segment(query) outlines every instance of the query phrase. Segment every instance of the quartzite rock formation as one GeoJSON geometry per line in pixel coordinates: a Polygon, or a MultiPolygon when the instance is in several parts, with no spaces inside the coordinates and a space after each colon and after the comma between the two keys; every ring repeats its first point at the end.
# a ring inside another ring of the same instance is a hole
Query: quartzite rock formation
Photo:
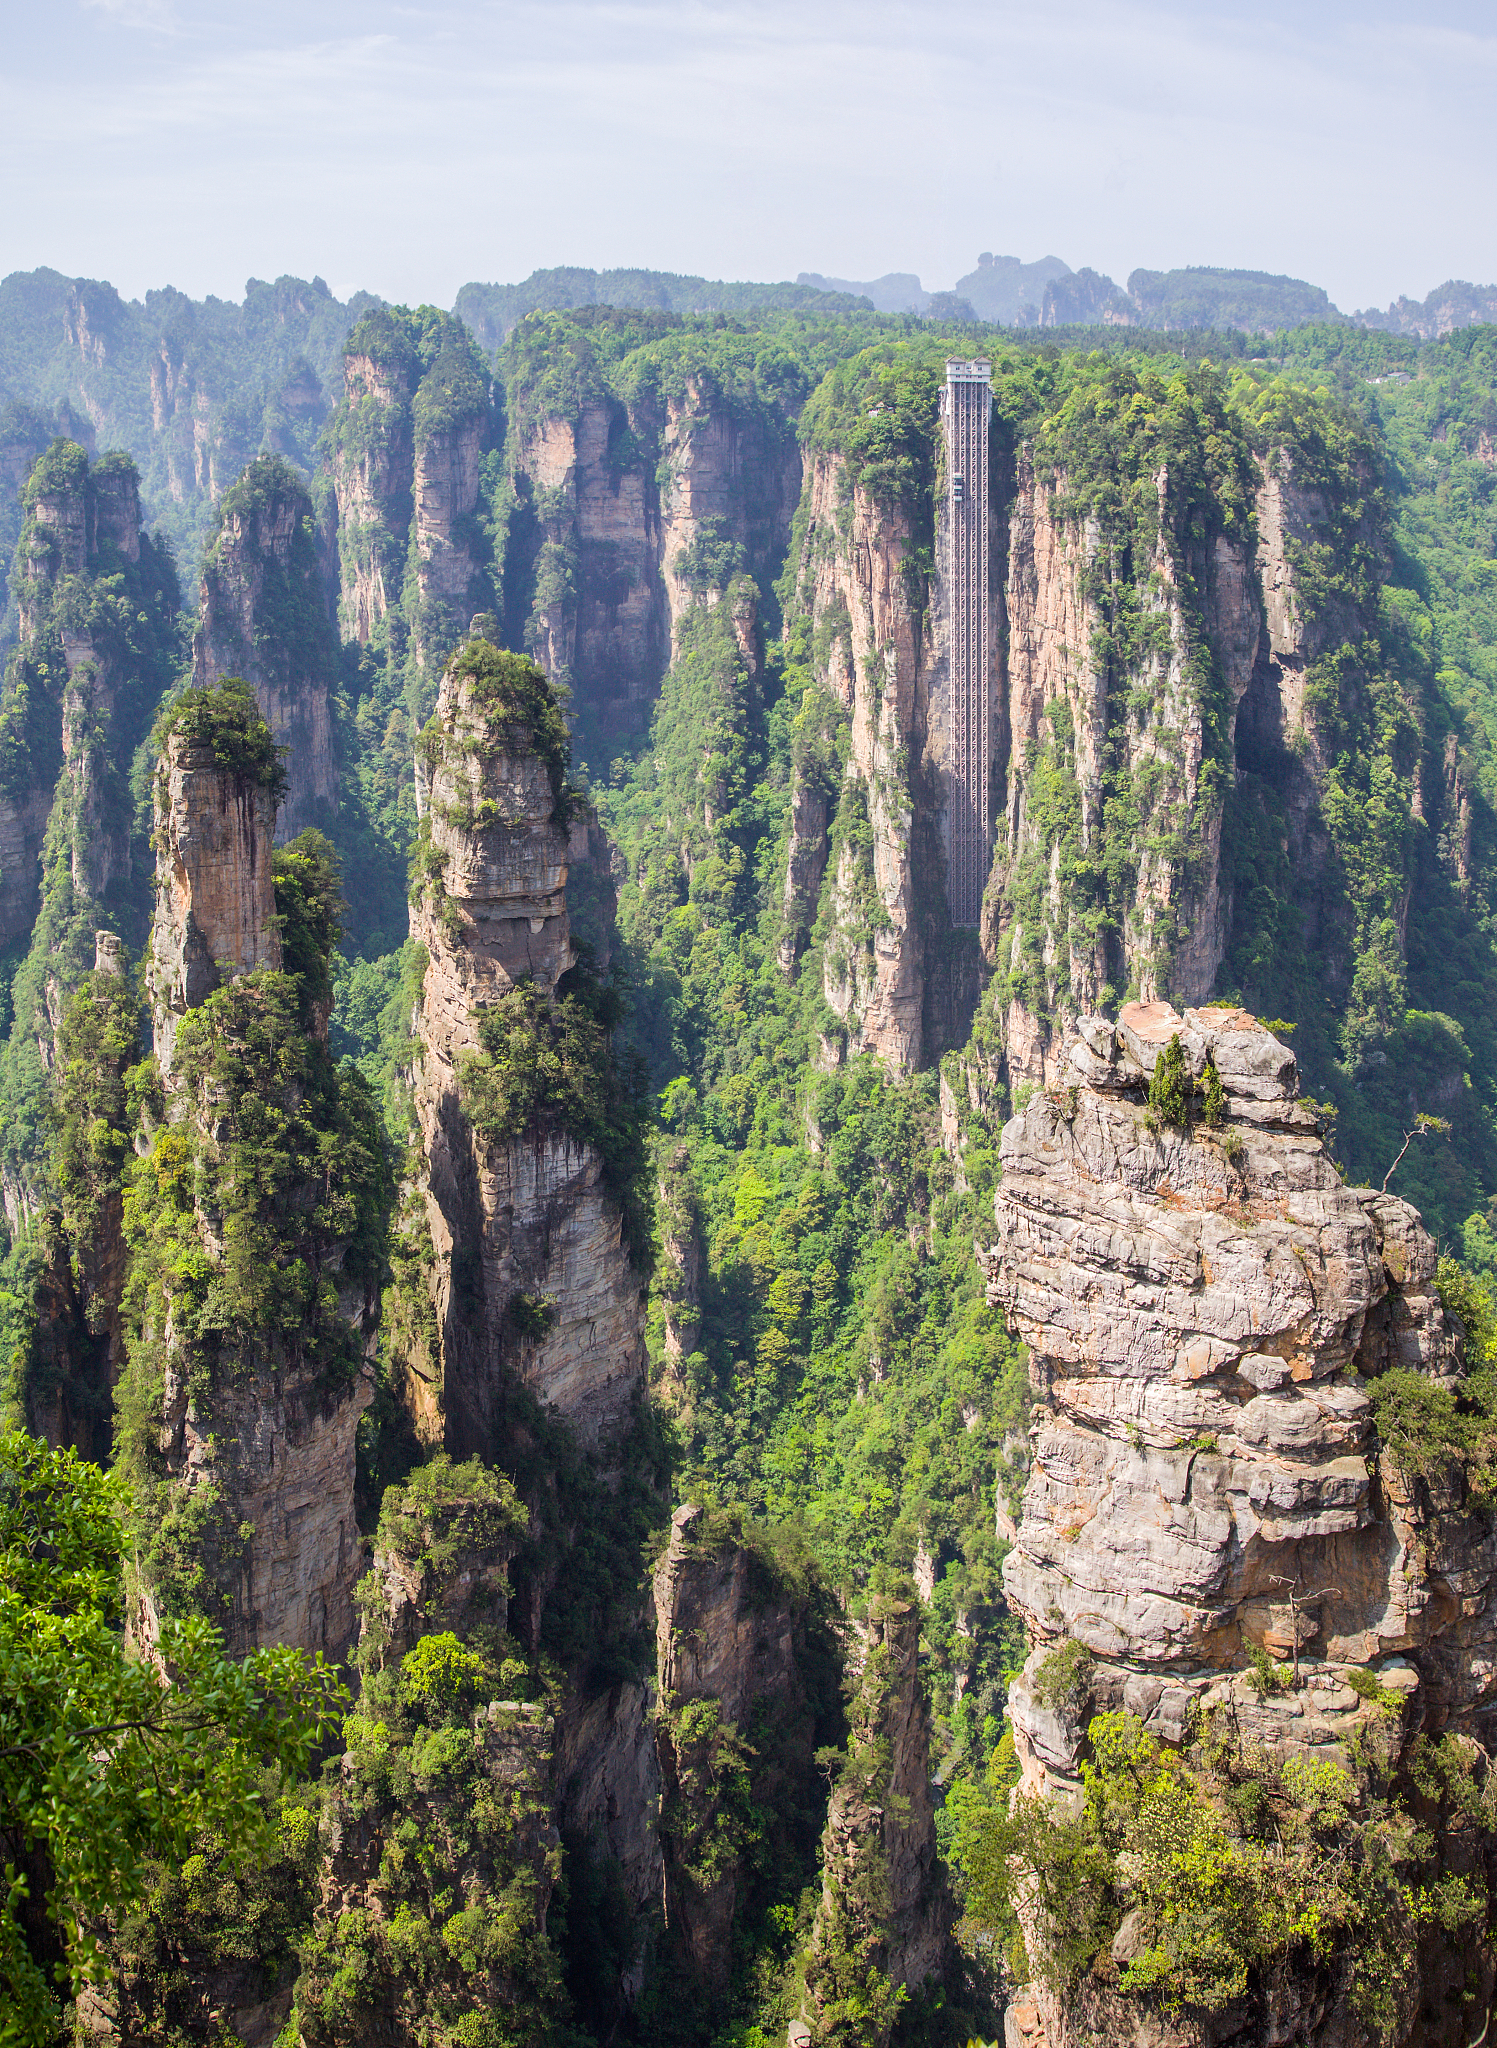
{"type": "MultiPolygon", "coordinates": [[[[861,1655],[860,1684],[852,1709],[847,1765],[832,1795],[822,1842],[823,1885],[807,1963],[807,2010],[815,2039],[836,2038],[836,2020],[826,2009],[864,1986],[845,1982],[849,1957],[865,1958],[897,1989],[915,1992],[945,1976],[951,1918],[950,1903],[938,1865],[930,1775],[930,1716],[919,1671],[920,1613],[906,1602],[873,1601],[861,1655]]],[[[892,2013],[870,2021],[870,2040],[888,2040],[892,2013]]]]}
{"type": "Polygon", "coordinates": [[[689,1504],[675,1512],[669,1544],[653,1578],[660,1712],[655,1723],[661,1785],[665,1891],[668,1921],[679,1930],[694,1970],[719,1989],[726,1987],[732,1956],[730,1936],[744,1876],[741,1853],[716,1858],[709,1878],[698,1866],[702,1841],[710,1837],[714,1815],[704,1790],[717,1776],[703,1764],[721,1726],[751,1746],[748,1764],[755,1805],[781,1816],[807,1802],[807,1780],[814,1781],[815,1717],[796,1653],[805,1654],[805,1612],[759,1557],[730,1530],[714,1530],[704,1509],[689,1504]],[[713,1704],[718,1716],[705,1735],[690,1717],[694,1704],[713,1704]]]}
{"type": "MultiPolygon", "coordinates": [[[[1037,1406],[1031,1479],[1003,1583],[1033,1648],[1008,1704],[1026,1789],[1074,1797],[1090,1712],[1125,1708],[1166,1744],[1182,1744],[1194,1710],[1224,1709],[1246,1752],[1347,1762],[1353,1745],[1389,1742],[1386,1709],[1346,1683],[1370,1670],[1403,1712],[1391,1735],[1395,1750],[1424,1730],[1488,1739],[1497,1692],[1497,1528],[1452,1485],[1413,1477],[1376,1446],[1367,1381],[1393,1366],[1454,1386],[1462,1371],[1460,1335],[1434,1294],[1435,1250],[1414,1209],[1391,1195],[1344,1186],[1298,1093],[1294,1056],[1247,1013],[1228,1008],[1174,1010],[1158,1002],[1124,1006],[1117,1025],[1083,1017],[1067,1042],[1060,1079],[1005,1127],[988,1291],[1029,1345],[1037,1406]],[[1147,1110],[1147,1080],[1176,1032],[1198,1087],[1212,1060],[1225,1090],[1224,1120],[1175,1129],[1147,1110]],[[1038,1680],[1046,1658],[1066,1639],[1091,1653],[1084,1681],[1068,1700],[1038,1680]],[[1281,1693],[1248,1669],[1252,1652],[1296,1662],[1301,1684],[1281,1693]]],[[[1266,1999],[1190,2025],[1198,2042],[1356,2039],[1342,1990],[1312,1968],[1277,1975],[1266,1999]]],[[[1131,2033],[1138,2041],[1163,2039],[1145,2007],[1083,1986],[1073,2011],[1038,1983],[1009,2008],[1009,2048],[1131,2033]]],[[[1408,2006],[1458,2007],[1441,1954],[1430,1951],[1408,2006]]]]}
{"type": "MultiPolygon", "coordinates": [[[[211,1394],[195,1389],[191,1339],[168,1329],[159,1445],[168,1477],[189,1493],[206,1487],[244,1543],[236,1564],[211,1556],[205,1561],[230,1607],[225,1639],[236,1656],[264,1643],[288,1643],[342,1657],[355,1639],[353,1588],[362,1568],[362,1549],[354,1507],[355,1429],[373,1391],[369,1376],[329,1374],[298,1340],[270,1329],[239,1350],[227,1346],[213,1367],[211,1394]]],[[[210,745],[177,731],[169,737],[156,780],[157,905],[151,945],[157,1057],[169,1080],[182,1018],[227,981],[282,964],[271,863],[275,804],[270,792],[250,775],[215,765],[210,745]]],[[[189,1100],[182,1087],[173,1088],[169,1115],[193,1121],[208,1147],[218,1146],[226,1106],[209,1092],[189,1100]]],[[[210,1258],[222,1257],[221,1219],[200,1213],[196,1224],[210,1258]]],[[[367,1341],[375,1320],[372,1301],[350,1298],[346,1312],[367,1341]]],[[[158,1623],[148,1588],[135,1621],[137,1636],[150,1641],[158,1623]]]]}
{"type": "Polygon", "coordinates": [[[447,668],[418,763],[418,787],[441,880],[412,906],[412,933],[429,955],[416,1027],[423,1045],[414,1094],[425,1147],[427,1204],[437,1261],[436,1296],[442,1331],[441,1391],[445,1442],[453,1454],[495,1456],[507,1374],[515,1375],[592,1447],[618,1438],[643,1379],[644,1353],[640,1279],[623,1239],[621,1206],[605,1184],[600,1155],[552,1117],[501,1143],[475,1131],[462,1105],[460,1064],[479,1044],[476,1014],[524,980],[548,997],[573,961],[566,905],[569,841],[556,789],[530,729],[486,689],[466,660],[477,649],[478,669],[519,660],[476,641],[447,668]],[[547,1304],[548,1327],[537,1333],[514,1314],[517,1297],[547,1304]]]}
{"type": "MultiPolygon", "coordinates": [[[[1178,1741],[1189,1701],[1233,1690],[1253,1645],[1314,1667],[1309,1710],[1240,1706],[1262,1740],[1320,1743],[1347,1735],[1363,1705],[1334,1681],[1338,1665],[1374,1666],[1393,1687],[1418,1688],[1436,1721],[1474,1731],[1497,1696],[1493,1602],[1497,1541],[1489,1517],[1447,1512],[1383,1458],[1372,1465],[1368,1378],[1395,1364],[1447,1382],[1461,1371],[1458,1337],[1433,1292],[1435,1251],[1415,1212],[1394,1196],[1344,1186],[1298,1093],[1294,1056],[1243,1011],[1126,1005],[1117,1024],[1081,1019],[1060,1086],[1040,1094],[1005,1128],[988,1290],[1029,1345],[1040,1406],[1019,1539],[1005,1566],[1005,1587],[1037,1650],[1069,1636],[1096,1657],[1096,1699],[1138,1711],[1156,1733],[1178,1741]],[[1196,1081],[1212,1057],[1226,1092],[1221,1128],[1151,1126],[1144,1095],[1158,1054],[1177,1031],[1196,1081]]],[[[1073,1780],[1081,1731],[1040,1707],[1027,1680],[1009,1695],[1017,1742],[1031,1783],[1073,1780]]]]}
{"type": "Polygon", "coordinates": [[[164,1076],[170,1076],[177,1030],[183,1016],[223,982],[245,972],[281,966],[280,930],[276,920],[272,860],[276,807],[273,795],[260,780],[219,767],[209,743],[177,732],[170,737],[158,767],[155,796],[156,912],[150,941],[156,1055],[164,1076]]]}
{"type": "Polygon", "coordinates": [[[480,458],[492,425],[487,378],[478,374],[474,352],[461,323],[447,318],[423,345],[436,346],[433,360],[424,364],[405,319],[379,308],[354,327],[344,354],[344,398],[330,429],[330,471],[337,511],[341,625],[345,637],[366,644],[392,615],[401,614],[418,665],[432,675],[471,617],[489,598],[475,521],[480,483],[480,458]]]}
{"type": "MultiPolygon", "coordinates": [[[[948,594],[945,573],[945,496],[936,492],[934,573],[922,575],[915,515],[908,504],[887,502],[847,479],[843,457],[821,450],[807,468],[794,604],[811,624],[817,676],[847,722],[848,763],[840,788],[811,766],[797,770],[793,785],[780,963],[792,972],[819,910],[826,920],[821,967],[825,999],[844,1025],[846,1053],[873,1051],[898,1071],[917,1067],[964,1037],[979,990],[977,951],[951,947],[944,895],[950,747],[948,594]],[[830,862],[838,807],[846,814],[838,859],[830,862]]],[[[990,753],[1001,766],[1007,728],[1001,677],[1001,605],[989,605],[992,688],[990,753]]]]}
{"type": "Polygon", "coordinates": [[[598,397],[584,401],[575,416],[540,412],[516,448],[515,481],[538,530],[530,618],[510,622],[553,681],[571,686],[585,715],[615,732],[637,722],[660,689],[682,615],[711,591],[695,573],[694,549],[702,541],[717,553],[731,552],[767,588],[783,557],[801,481],[800,455],[790,420],[773,401],[727,403],[716,389],[692,380],[679,395],[632,405],[598,397]]]}
{"type": "Polygon", "coordinates": [[[286,748],[287,790],[277,821],[278,837],[286,841],[311,824],[328,825],[337,806],[338,786],[332,734],[332,701],[339,659],[314,538],[312,502],[297,472],[280,457],[262,456],[252,463],[219,506],[215,534],[204,557],[199,618],[193,646],[194,683],[203,688],[235,675],[250,683],[275,739],[286,748]]]}

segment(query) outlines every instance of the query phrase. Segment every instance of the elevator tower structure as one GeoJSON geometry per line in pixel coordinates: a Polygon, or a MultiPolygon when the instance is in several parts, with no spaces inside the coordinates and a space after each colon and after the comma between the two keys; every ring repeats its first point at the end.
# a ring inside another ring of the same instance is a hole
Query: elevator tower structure
{"type": "Polygon", "coordinates": [[[958,926],[978,925],[990,858],[990,763],[991,741],[988,582],[988,449],[992,370],[988,361],[949,359],[944,399],[948,482],[946,571],[950,626],[950,787],[947,896],[951,919],[958,926]]]}

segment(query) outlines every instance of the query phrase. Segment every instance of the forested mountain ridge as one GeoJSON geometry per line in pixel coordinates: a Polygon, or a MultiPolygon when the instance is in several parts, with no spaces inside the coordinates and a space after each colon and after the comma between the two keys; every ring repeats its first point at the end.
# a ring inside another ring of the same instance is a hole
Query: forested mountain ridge
{"type": "Polygon", "coordinates": [[[207,1614],[238,1653],[273,1641],[354,1654],[360,1700],[325,1775],[285,1793],[279,1859],[237,1874],[220,1839],[105,1933],[116,1987],[88,2024],[115,2039],[201,2038],[209,2008],[249,2040],[293,2017],[301,2040],[728,2040],[966,2038],[1031,1966],[1052,2037],[1080,2014],[1070,1948],[1003,1891],[1005,1786],[1108,1772],[1076,1929],[1110,2030],[1247,1996],[1258,2028],[1287,1982],[1304,2022],[1412,2040],[1416,2014],[1347,1987],[1397,1967],[1423,1908],[1485,1955],[1481,1777],[1456,1780],[1486,1723],[1490,1305],[1408,1215],[1340,1184],[1386,1174],[1479,1274],[1493,1269],[1491,488],[1497,366],[1487,329],[1431,345],[1333,327],[1202,343],[1098,331],[1069,346],[817,305],[729,317],[601,305],[527,313],[491,358],[454,315],[373,307],[347,330],[312,475],[265,451],[220,495],[191,621],[137,514],[129,461],[49,444],[26,481],[5,704],[21,871],[5,1093],[13,1239],[5,1300],[9,1412],[114,1464],[131,1486],[130,1628],[141,1645],[173,1614],[207,1614]],[[945,905],[944,357],[991,356],[994,861],[980,931],[953,930],[945,905]],[[1393,1796],[1430,1826],[1369,1935],[1372,1891],[1340,1892],[1324,1943],[1265,1908],[1246,1933],[1213,1898],[1182,1933],[1167,1873],[1120,1883],[1148,1830],[1131,1805],[1181,1788],[1251,1875],[1268,1823],[1380,1871],[1379,1730],[1393,1796]],[[1145,1338],[1095,1383],[1074,1368],[1066,1304],[1036,1307],[1021,1252],[1092,1201],[1101,1292],[1157,1266],[1161,1293],[1128,1304],[1145,1338]],[[1170,1476],[1161,1601],[1197,1601],[1173,1542],[1226,1561],[1237,1605],[1186,1646],[1091,1608],[1152,1527],[1118,1473],[1170,1476]],[[1303,1701],[1274,1658],[1315,1664],[1317,1799],[1236,1753],[1185,1751],[1184,1664],[1199,1653],[1240,1719],[1266,1685],[1274,1743],[1303,1701]],[[1270,1568],[1341,1569],[1311,1546],[1353,1534],[1404,1589],[1376,1620],[1305,1637],[1270,1568]],[[1238,1324],[1235,1258],[1278,1318],[1256,1351],[1238,1324]],[[1114,1954],[1131,1896],[1140,1948],[1114,1954]]]}

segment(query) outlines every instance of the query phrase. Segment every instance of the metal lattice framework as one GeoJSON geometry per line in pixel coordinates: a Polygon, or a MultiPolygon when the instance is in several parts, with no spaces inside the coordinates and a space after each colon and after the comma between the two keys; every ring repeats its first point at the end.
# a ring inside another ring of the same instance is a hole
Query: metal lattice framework
{"type": "Polygon", "coordinates": [[[978,925],[990,858],[990,694],[988,608],[988,444],[992,373],[988,361],[947,360],[946,417],[948,484],[948,587],[950,626],[950,821],[947,900],[954,924],[978,925]]]}

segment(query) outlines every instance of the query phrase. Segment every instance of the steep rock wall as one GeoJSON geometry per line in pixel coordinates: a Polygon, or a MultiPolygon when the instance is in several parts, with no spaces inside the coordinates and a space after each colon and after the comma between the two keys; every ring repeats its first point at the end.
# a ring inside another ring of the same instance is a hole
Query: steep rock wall
{"type": "MultiPolygon", "coordinates": [[[[1287,1651],[1288,1597],[1274,1581],[1339,1587],[1299,1616],[1300,1639],[1325,1663],[1358,1663],[1430,1648],[1448,1629],[1490,1631],[1490,1591],[1463,1621],[1435,1591],[1399,1505],[1407,1486],[1367,1470],[1371,1409],[1364,1382],[1391,1362],[1442,1380],[1458,1371],[1456,1340],[1433,1293],[1434,1250],[1415,1213],[1392,1196],[1345,1188],[1325,1153],[1314,1114],[1298,1103],[1294,1056],[1243,1012],[1126,1005],[1117,1028],[1086,1019],[1072,1045],[1065,1087],[1039,1095],[1005,1130],[989,1291],[1031,1346],[1033,1376],[1045,1399],[1017,1545],[1005,1567],[1005,1589],[1039,1641],[1067,1633],[1127,1671],[1157,1673],[1169,1716],[1243,1660],[1252,1642],[1287,1651]],[[1220,1130],[1149,1130],[1141,1094],[1158,1054],[1177,1030],[1198,1076],[1210,1054],[1226,1087],[1227,1117],[1220,1130]]],[[[1484,1656],[1449,1711],[1468,1717],[1492,1681],[1484,1656]]],[[[1497,1565],[1483,1537],[1468,1563],[1484,1585],[1497,1565]]]]}
{"type": "Polygon", "coordinates": [[[332,698],[336,680],[337,646],[326,607],[309,494],[295,470],[281,458],[260,456],[222,499],[203,565],[198,622],[193,643],[193,682],[201,689],[235,674],[250,684],[277,742],[286,748],[287,793],[277,817],[278,837],[288,840],[310,824],[327,825],[337,808],[338,782],[332,735],[332,698]]]}
{"type": "Polygon", "coordinates": [[[622,1237],[622,1211],[605,1183],[600,1155],[554,1118],[534,1122],[502,1141],[487,1139],[471,1122],[463,1102],[462,1062],[480,1051],[480,1013],[522,983],[549,999],[573,958],[565,897],[569,842],[551,772],[502,682],[491,689],[484,677],[511,662],[546,688],[526,665],[477,641],[446,670],[418,769],[430,881],[412,910],[412,932],[428,957],[417,1027],[422,1046],[414,1099],[422,1132],[442,1346],[442,1403],[446,1444],[457,1454],[493,1454],[511,1374],[564,1416],[584,1442],[595,1446],[617,1437],[643,1377],[641,1285],[622,1237]]]}
{"type": "Polygon", "coordinates": [[[137,1575],[132,1626],[138,1641],[154,1640],[162,1606],[185,1597],[154,1537],[165,1519],[183,1521],[192,1601],[206,1600],[234,1653],[275,1641],[344,1656],[357,1632],[352,1592],[364,1562],[354,1506],[356,1425],[374,1390],[364,1358],[375,1337],[378,1265],[346,1268],[348,1215],[356,1215],[355,1234],[377,1228],[382,1151],[361,1096],[344,1096],[326,1051],[327,1006],[283,974],[271,852],[275,805],[269,732],[245,697],[217,715],[238,718],[238,746],[260,771],[220,767],[203,732],[171,731],[156,779],[157,909],[150,956],[157,1060],[166,1083],[163,1126],[148,1118],[131,1250],[139,1273],[133,1315],[130,1406],[152,1417],[132,1424],[125,1449],[142,1489],[144,1563],[137,1575]],[[202,1282],[161,1266],[155,1248],[164,1229],[192,1245],[191,1263],[219,1291],[220,1309],[204,1321],[202,1282]],[[290,1289],[273,1320],[265,1316],[266,1267],[279,1268],[290,1289]]]}
{"type": "MultiPolygon", "coordinates": [[[[1037,1394],[1032,1473],[1003,1584],[1033,1647],[1008,1703],[1026,1788],[1075,1799],[1090,1713],[1123,1709],[1176,1749],[1214,1715],[1247,1757],[1338,1764],[1380,1755],[1388,1772],[1407,1761],[1420,1734],[1456,1733],[1479,1760],[1497,1690],[1497,1547],[1490,1520],[1456,1478],[1422,1480],[1376,1443],[1369,1384],[1395,1367],[1438,1388],[1460,1387],[1462,1334],[1434,1293],[1435,1250],[1415,1211],[1393,1196],[1345,1186],[1326,1154],[1315,1115],[1298,1101],[1294,1056],[1244,1011],[1125,1005],[1117,1026],[1083,1017],[1069,1041],[1060,1079],[1005,1128],[988,1292],[1029,1344],[1037,1394]],[[1165,1124],[1145,1104],[1155,1060],[1177,1034],[1194,1085],[1220,1077],[1225,1101],[1219,1123],[1165,1124]]],[[[1227,2012],[1192,2017],[1192,2040],[1359,2039],[1346,1969],[1323,1969],[1307,1951],[1227,2012]]],[[[1097,1982],[1064,1999],[1039,1982],[1009,2008],[1009,2042],[1160,2037],[1160,2016],[1097,1982]]],[[[1432,1941],[1400,1994],[1398,2038],[1443,2038],[1451,1958],[1432,1941]]]]}
{"type": "Polygon", "coordinates": [[[341,566],[340,615],[343,637],[365,644],[400,601],[406,546],[414,511],[414,433],[410,413],[409,371],[401,362],[387,364],[352,340],[344,358],[344,400],[333,420],[330,469],[337,510],[337,532],[341,566]]]}
{"type": "Polygon", "coordinates": [[[227,978],[281,965],[280,931],[276,922],[272,858],[276,806],[273,794],[260,781],[220,768],[208,741],[173,734],[159,764],[156,789],[157,907],[151,937],[151,972],[156,1056],[164,1076],[170,1076],[177,1032],[182,1018],[227,978]]]}
{"type": "Polygon", "coordinates": [[[813,2040],[839,2039],[850,1996],[862,2005],[869,2039],[885,2043],[893,2032],[896,1993],[940,1982],[945,1972],[952,1911],[939,1874],[930,1783],[929,1716],[918,1671],[919,1613],[904,1602],[884,1601],[870,1614],[858,1690],[852,1711],[847,1765],[832,1794],[822,1845],[823,1883],[806,1969],[806,2020],[813,2040]]]}
{"type": "Polygon", "coordinates": [[[758,1555],[693,1504],[673,1516],[670,1540],[653,1577],[659,1702],[655,1731],[661,1790],[660,1833],[667,1923],[677,1931],[691,1970],[712,1987],[725,1988],[732,1962],[731,1933],[748,1876],[740,1831],[746,1815],[733,1804],[733,1757],[745,1764],[754,1805],[786,1822],[806,1801],[814,1775],[816,1713],[805,1683],[806,1621],[803,1609],[758,1555]]]}
{"type": "MultiPolygon", "coordinates": [[[[1212,994],[1227,944],[1232,904],[1220,871],[1221,781],[1212,773],[1200,655],[1203,640],[1229,728],[1254,676],[1263,618],[1257,570],[1245,543],[1222,536],[1178,548],[1171,543],[1179,518],[1166,465],[1154,477],[1160,512],[1154,554],[1143,574],[1145,631],[1120,653],[1107,578],[1107,543],[1097,520],[1068,513],[1066,476],[1038,476],[1028,449],[1020,451],[1006,547],[1007,650],[1002,676],[1011,737],[1006,811],[999,826],[990,934],[1008,953],[1012,991],[1003,1021],[1013,1079],[1043,1078],[1052,1024],[1104,1004],[1108,991],[1136,990],[1145,1001],[1167,992],[1196,1003],[1212,994]],[[1078,915],[1072,866],[1103,859],[1107,806],[1121,801],[1133,810],[1109,917],[1078,915]]],[[[1261,568],[1271,576],[1280,558],[1270,550],[1261,568]]]]}
{"type": "MultiPolygon", "coordinates": [[[[829,731],[820,762],[796,767],[779,958],[791,972],[808,938],[818,938],[824,997],[839,1026],[826,1047],[829,1058],[872,1050],[898,1071],[908,1070],[963,1034],[977,990],[975,951],[965,972],[952,947],[945,903],[948,633],[944,577],[922,571],[914,508],[848,484],[842,456],[818,449],[808,466],[795,576],[795,608],[810,630],[813,674],[825,695],[829,731]],[[827,779],[830,727],[839,712],[845,723],[846,767],[839,786],[827,779]]],[[[989,618],[996,645],[1002,608],[994,605],[989,618]]],[[[934,561],[943,559],[939,525],[934,561]]],[[[995,710],[992,749],[1002,722],[995,710]]]]}
{"type": "Polygon", "coordinates": [[[344,395],[326,434],[329,470],[337,517],[342,636],[384,649],[396,671],[408,657],[417,676],[428,678],[425,707],[442,661],[463,637],[472,616],[492,603],[490,547],[478,520],[482,457],[494,431],[488,369],[461,322],[449,316],[380,308],[366,315],[350,333],[344,352],[344,395]]]}
{"type": "Polygon", "coordinates": [[[512,456],[515,488],[530,517],[518,525],[506,572],[509,627],[553,680],[573,688],[583,726],[606,735],[626,731],[646,717],[672,655],[681,618],[695,603],[720,596],[735,572],[746,568],[767,590],[784,555],[801,478],[800,457],[788,419],[772,404],[737,409],[715,390],[691,382],[683,394],[629,404],[599,395],[581,402],[574,416],[545,412],[528,422],[512,456]]]}

